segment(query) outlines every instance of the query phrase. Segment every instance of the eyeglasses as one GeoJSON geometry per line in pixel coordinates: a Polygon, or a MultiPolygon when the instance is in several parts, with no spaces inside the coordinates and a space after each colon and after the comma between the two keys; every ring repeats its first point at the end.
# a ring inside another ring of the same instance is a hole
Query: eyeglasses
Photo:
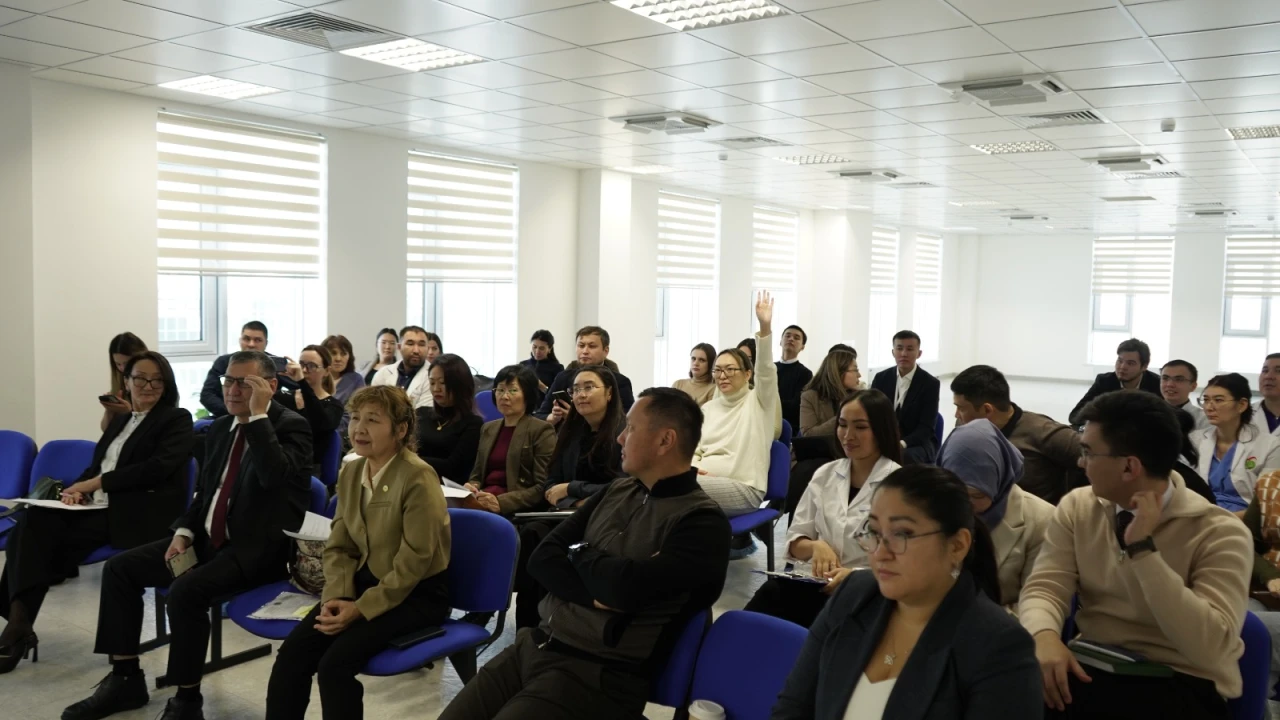
{"type": "Polygon", "coordinates": [[[312,372],[319,370],[323,367],[319,364],[307,362],[300,363],[301,369],[305,371],[312,372]]]}
{"type": "Polygon", "coordinates": [[[1093,453],[1082,447],[1080,450],[1080,456],[1087,464],[1092,458],[1109,457],[1116,458],[1123,457],[1127,457],[1127,455],[1117,454],[1093,453]]]}
{"type": "Polygon", "coordinates": [[[910,540],[933,535],[942,534],[944,530],[937,530],[919,534],[900,531],[885,536],[873,530],[865,529],[855,535],[855,541],[868,554],[874,553],[883,545],[888,548],[890,552],[896,555],[905,553],[910,540]]]}
{"type": "Polygon", "coordinates": [[[130,379],[134,388],[139,389],[147,388],[164,389],[164,378],[149,379],[139,376],[131,376],[130,379]]]}
{"type": "Polygon", "coordinates": [[[512,389],[498,388],[493,390],[494,397],[513,397],[521,393],[521,390],[517,389],[512,389]]]}
{"type": "Polygon", "coordinates": [[[712,371],[713,377],[730,377],[739,372],[743,372],[741,368],[733,367],[715,367],[712,371]]]}
{"type": "Polygon", "coordinates": [[[247,377],[235,377],[227,375],[223,375],[221,379],[224,388],[229,389],[234,386],[242,390],[251,389],[247,377]]]}
{"type": "Polygon", "coordinates": [[[1216,407],[1230,404],[1236,401],[1232,398],[1228,397],[1216,397],[1200,396],[1197,400],[1197,404],[1201,407],[1216,407]]]}
{"type": "Polygon", "coordinates": [[[570,397],[585,396],[590,394],[600,387],[600,386],[593,384],[587,384],[580,386],[574,386],[570,388],[569,393],[570,397]]]}

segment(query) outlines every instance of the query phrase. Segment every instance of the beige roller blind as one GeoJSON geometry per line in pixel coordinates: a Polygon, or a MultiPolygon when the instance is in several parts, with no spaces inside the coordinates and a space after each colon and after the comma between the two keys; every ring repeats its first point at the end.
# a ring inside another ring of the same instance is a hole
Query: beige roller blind
{"type": "Polygon", "coordinates": [[[754,288],[785,292],[795,290],[798,246],[798,229],[799,217],[796,213],[756,206],[753,211],[752,284],[754,288]]]}
{"type": "Polygon", "coordinates": [[[158,183],[158,269],[160,273],[315,278],[321,275],[324,233],[325,141],[319,135],[221,119],[160,112],[157,121],[158,183]]]}
{"type": "Polygon", "coordinates": [[[1095,238],[1093,248],[1092,288],[1094,294],[1167,294],[1171,292],[1173,272],[1174,245],[1172,237],[1111,236],[1095,238]]]}
{"type": "Polygon", "coordinates": [[[408,226],[407,265],[409,280],[468,282],[513,282],[516,256],[518,171],[515,166],[412,151],[408,158],[408,226]]]}
{"type": "Polygon", "coordinates": [[[940,294],[942,281],[941,273],[942,251],[942,238],[934,235],[917,234],[915,248],[915,284],[914,291],[918,294],[940,294]]]}
{"type": "Polygon", "coordinates": [[[719,203],[713,200],[661,191],[658,198],[657,286],[664,287],[710,288],[715,286],[720,220],[719,203]]]}
{"type": "Polygon", "coordinates": [[[1228,236],[1226,244],[1224,293],[1228,296],[1280,296],[1280,237],[1267,235],[1228,236]]]}
{"type": "Polygon", "coordinates": [[[899,249],[899,230],[892,228],[874,227],[872,233],[870,290],[874,293],[896,295],[898,285],[899,249]]]}

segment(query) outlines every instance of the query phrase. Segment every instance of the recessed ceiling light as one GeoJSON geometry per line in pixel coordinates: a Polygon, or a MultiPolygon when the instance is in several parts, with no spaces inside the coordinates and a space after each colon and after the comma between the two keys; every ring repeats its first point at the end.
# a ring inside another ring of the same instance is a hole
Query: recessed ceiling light
{"type": "Polygon", "coordinates": [[[662,23],[678,31],[697,29],[782,15],[784,9],[768,0],[612,0],[613,5],[662,23]]]}
{"type": "Polygon", "coordinates": [[[1000,204],[995,201],[976,201],[948,201],[950,205],[958,207],[973,207],[994,206],[1000,204]]]}
{"type": "Polygon", "coordinates": [[[1248,127],[1242,128],[1229,128],[1229,132],[1235,140],[1273,138],[1280,137],[1280,126],[1275,125],[1271,126],[1248,127]]]}
{"type": "Polygon", "coordinates": [[[850,161],[840,156],[829,154],[818,154],[814,155],[808,155],[781,157],[776,157],[775,159],[782,162],[795,165],[809,165],[845,163],[850,161]]]}
{"type": "Polygon", "coordinates": [[[619,171],[640,175],[657,174],[673,172],[674,168],[662,165],[640,165],[642,166],[616,167],[612,169],[619,171]]]}
{"type": "Polygon", "coordinates": [[[204,75],[176,81],[161,83],[159,87],[231,99],[239,99],[279,92],[279,89],[233,80],[204,75]]]}
{"type": "Polygon", "coordinates": [[[1007,154],[1041,152],[1056,151],[1057,147],[1042,140],[1029,141],[1006,142],[972,145],[970,147],[986,154],[1007,154]]]}
{"type": "Polygon", "coordinates": [[[443,47],[412,38],[406,38],[399,40],[343,50],[342,54],[413,71],[430,70],[482,62],[483,58],[463,52],[443,47]]]}

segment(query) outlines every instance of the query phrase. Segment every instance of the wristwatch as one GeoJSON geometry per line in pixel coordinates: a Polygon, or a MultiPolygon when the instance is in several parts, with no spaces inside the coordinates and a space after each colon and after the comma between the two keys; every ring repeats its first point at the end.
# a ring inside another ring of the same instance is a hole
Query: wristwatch
{"type": "Polygon", "coordinates": [[[1152,535],[1141,540],[1128,544],[1124,550],[1125,554],[1131,559],[1135,558],[1138,554],[1149,551],[1153,552],[1157,550],[1152,535]]]}

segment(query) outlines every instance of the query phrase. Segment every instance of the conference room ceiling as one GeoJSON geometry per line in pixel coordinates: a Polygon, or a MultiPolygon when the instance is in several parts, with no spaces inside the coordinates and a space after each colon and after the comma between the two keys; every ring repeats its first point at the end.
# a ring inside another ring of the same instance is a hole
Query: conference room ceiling
{"type": "Polygon", "coordinates": [[[1280,4],[1274,0],[776,0],[781,12],[768,18],[682,31],[600,0],[0,0],[0,59],[31,66],[35,77],[262,115],[404,139],[457,152],[582,168],[670,168],[647,178],[664,186],[810,209],[867,209],[882,223],[964,233],[1066,234],[1071,233],[1273,232],[1280,203],[1280,4]],[[484,61],[417,73],[244,29],[255,24],[308,11],[477,56],[484,61]],[[1040,103],[995,107],[957,101],[944,84],[1046,74],[1061,91],[1040,103]],[[629,132],[612,117],[678,111],[720,123],[699,134],[629,132]],[[232,101],[158,86],[204,75],[267,86],[272,93],[232,101]],[[1036,128],[1020,116],[1091,111],[1084,124],[1036,128]],[[1132,174],[1098,165],[1099,157],[1146,157],[1152,170],[1132,174]],[[873,170],[898,175],[891,183],[839,177],[836,173],[873,170]],[[732,149],[718,143],[746,136],[770,140],[732,149]],[[1265,137],[1234,139],[1232,128],[1271,128],[1236,134],[1265,137]]]}

